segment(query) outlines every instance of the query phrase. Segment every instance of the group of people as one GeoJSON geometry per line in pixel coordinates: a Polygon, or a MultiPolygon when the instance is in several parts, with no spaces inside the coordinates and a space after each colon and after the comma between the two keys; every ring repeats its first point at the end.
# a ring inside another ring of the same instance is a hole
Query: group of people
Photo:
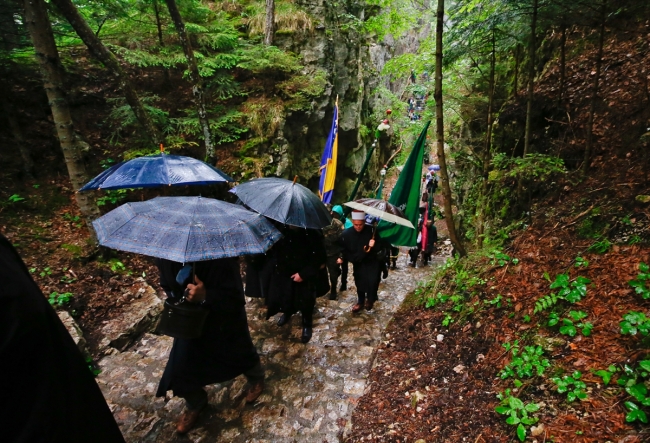
{"type": "MultiPolygon", "coordinates": [[[[398,250],[385,243],[376,233],[375,226],[367,224],[365,212],[353,211],[347,220],[340,206],[331,207],[332,223],[323,230],[306,229],[275,223],[283,236],[267,253],[247,259],[245,289],[237,258],[227,258],[194,263],[190,274],[186,265],[163,259],[156,259],[161,285],[171,303],[183,301],[203,306],[208,312],[200,338],[175,338],[156,396],[165,396],[170,389],[175,396],[185,399],[186,406],[176,425],[177,432],[183,434],[191,430],[208,402],[205,386],[226,381],[243,374],[249,382],[244,400],[254,403],[264,389],[264,370],[249,331],[245,308],[245,295],[264,298],[267,319],[280,312],[278,327],[287,324],[298,311],[302,318],[301,342],[308,343],[312,336],[312,318],[317,297],[327,294],[332,301],[338,298],[337,285],[340,276],[340,291],[346,291],[348,264],[352,264],[357,300],[351,310],[354,315],[362,310],[371,311],[376,301],[380,280],[387,277],[390,264],[394,269],[398,250]]],[[[19,256],[4,237],[0,236],[0,271],[5,273],[0,291],[0,301],[7,309],[0,310],[7,321],[0,322],[7,331],[0,343],[0,357],[4,362],[12,361],[12,371],[3,378],[12,423],[22,423],[9,429],[17,435],[15,441],[40,441],[37,436],[45,432],[54,436],[65,433],[73,441],[122,442],[122,437],[109,410],[80,353],[31,277],[19,256]],[[49,399],[53,405],[69,401],[79,405],[66,404],[66,408],[49,407],[52,420],[37,424],[28,417],[43,417],[39,412],[49,399]],[[41,352],[49,358],[47,366],[32,362],[23,351],[29,347],[31,356],[41,352]],[[57,382],[47,387],[48,381],[59,377],[76,379],[66,388],[57,382]],[[45,403],[35,406],[30,401],[43,397],[45,403]],[[58,418],[57,411],[68,411],[58,418]],[[20,320],[34,317],[34,322],[20,320]],[[34,349],[34,342],[43,345],[34,349]],[[60,370],[48,364],[54,363],[60,370]],[[40,330],[47,327],[52,331],[40,330]]]]}
{"type": "Polygon", "coordinates": [[[250,335],[246,318],[244,295],[264,299],[267,320],[280,312],[277,325],[281,327],[289,323],[294,314],[301,313],[301,343],[308,343],[312,337],[313,315],[317,297],[329,294],[330,301],[337,298],[337,282],[341,276],[341,291],[346,290],[348,263],[352,264],[354,281],[357,289],[357,303],[351,308],[354,315],[364,308],[369,312],[376,301],[381,276],[386,277],[388,268],[385,252],[389,249],[374,231],[374,227],[366,224],[366,214],[358,211],[351,212],[351,221],[344,219],[342,207],[331,207],[332,223],[323,230],[305,229],[274,222],[283,235],[265,254],[248,257],[246,261],[246,284],[244,289],[237,259],[231,258],[195,263],[194,280],[182,276],[183,264],[157,259],[161,285],[170,299],[177,300],[183,297],[190,302],[200,304],[210,311],[201,337],[196,339],[175,338],[171,353],[156,394],[164,397],[169,390],[186,401],[186,408],[177,423],[177,432],[186,433],[194,426],[207,401],[206,385],[222,382],[243,374],[249,382],[245,396],[248,403],[254,403],[264,389],[264,369],[250,335]]]}

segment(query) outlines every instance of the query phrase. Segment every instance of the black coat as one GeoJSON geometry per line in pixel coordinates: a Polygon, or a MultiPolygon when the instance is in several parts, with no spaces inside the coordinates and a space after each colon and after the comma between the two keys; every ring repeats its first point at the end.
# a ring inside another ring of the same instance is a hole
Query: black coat
{"type": "Polygon", "coordinates": [[[0,421],[2,430],[0,440],[13,443],[66,442],[81,442],[116,443],[124,440],[99,388],[82,355],[59,318],[29,274],[28,270],[15,250],[4,236],[0,235],[0,338],[0,421]]]}
{"type": "Polygon", "coordinates": [[[345,230],[342,235],[343,254],[343,258],[353,264],[354,277],[358,292],[363,293],[371,293],[376,292],[379,285],[380,278],[380,274],[384,264],[385,256],[383,258],[378,255],[385,252],[389,246],[379,237],[375,235],[375,245],[368,252],[364,251],[364,247],[368,245],[373,236],[373,227],[366,225],[362,231],[358,232],[352,227],[345,230]]]}
{"type": "MultiPolygon", "coordinates": [[[[246,316],[243,288],[237,259],[221,259],[195,263],[195,271],[198,278],[204,283],[206,290],[206,306],[210,309],[201,338],[195,339],[185,339],[175,338],[168,362],[158,388],[156,396],[164,396],[167,390],[173,390],[178,396],[204,386],[229,380],[254,367],[259,361],[259,357],[251,339],[246,316]]],[[[168,293],[182,294],[184,287],[180,287],[176,282],[176,275],[183,265],[166,260],[158,260],[157,264],[160,272],[161,286],[168,293]]]]}
{"type": "Polygon", "coordinates": [[[260,275],[262,281],[261,285],[261,291],[265,296],[268,309],[266,316],[270,317],[278,312],[292,313],[298,311],[307,311],[313,309],[316,296],[325,293],[329,290],[329,283],[325,266],[327,258],[322,236],[318,231],[305,229],[296,229],[282,228],[283,236],[267,253],[260,275]],[[295,273],[299,274],[303,281],[299,283],[293,281],[290,277],[295,273]]]}

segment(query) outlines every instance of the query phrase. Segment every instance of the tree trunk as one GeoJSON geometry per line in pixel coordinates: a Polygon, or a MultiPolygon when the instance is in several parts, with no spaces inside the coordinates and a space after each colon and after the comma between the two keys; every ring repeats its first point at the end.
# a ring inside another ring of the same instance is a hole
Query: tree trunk
{"type": "Polygon", "coordinates": [[[274,0],[266,0],[266,13],[264,31],[264,44],[269,46],[273,44],[274,31],[275,27],[275,4],[274,0]]]}
{"type": "Polygon", "coordinates": [[[529,45],[529,56],[530,60],[529,71],[529,78],[527,94],[527,104],[525,130],[524,145],[524,156],[529,153],[530,149],[531,128],[532,112],[532,107],[534,96],[534,86],[536,58],[536,29],[538,10],[538,0],[534,0],[533,5],[533,9],[531,23],[531,33],[529,45]]]}
{"type": "Polygon", "coordinates": [[[192,91],[201,127],[203,132],[206,150],[205,159],[208,163],[213,164],[216,160],[215,151],[210,131],[209,121],[207,117],[205,102],[205,96],[203,86],[203,82],[198,70],[191,43],[189,39],[180,13],[174,0],[165,0],[173,22],[179,35],[179,39],[182,46],[188,63],[189,79],[192,85],[192,91]]]}
{"type": "Polygon", "coordinates": [[[566,72],[566,37],[567,27],[564,17],[561,26],[560,56],[560,74],[559,97],[558,104],[562,104],[566,78],[565,79],[566,72]]]}
{"type": "MultiPolygon", "coordinates": [[[[43,0],[24,0],[25,16],[25,21],[35,49],[36,57],[38,61],[56,130],[70,178],[73,190],[77,191],[89,180],[82,157],[82,149],[85,144],[76,136],[70,111],[63,86],[64,73],[56,46],[45,4],[43,0]]],[[[82,214],[85,218],[92,237],[96,237],[91,222],[100,215],[94,199],[89,194],[76,192],[75,195],[77,203],[82,214]]]]}
{"type": "Polygon", "coordinates": [[[606,22],[607,18],[607,1],[603,0],[601,7],[601,17],[597,56],[595,69],[595,73],[592,84],[592,94],[589,114],[587,126],[587,133],[585,151],[582,166],[582,174],[585,175],[589,167],[593,148],[593,127],[595,114],[595,110],[599,92],[599,81],[601,70],[603,54],[603,48],[606,22]]]}
{"type": "Polygon", "coordinates": [[[34,163],[30,152],[25,142],[22,130],[15,116],[15,109],[10,101],[8,91],[3,91],[2,108],[9,124],[9,126],[17,147],[21,155],[23,161],[22,166],[27,178],[32,179],[34,178],[34,163]]]}
{"type": "Polygon", "coordinates": [[[515,52],[515,69],[513,83],[514,91],[513,95],[516,99],[518,96],[518,82],[520,63],[520,46],[521,45],[517,44],[515,52]]]}
{"type": "Polygon", "coordinates": [[[162,141],[162,136],[154,124],[141,102],[128,76],[124,71],[115,55],[111,52],[108,49],[94,33],[77,10],[70,0],[51,0],[51,3],[55,5],[66,19],[71,25],[95,58],[100,61],[118,77],[119,85],[123,92],[127,102],[132,109],[137,119],[143,127],[152,142],[157,147],[162,141]]]}
{"type": "Polygon", "coordinates": [[[162,32],[162,27],[160,17],[157,0],[152,0],[153,4],[153,7],[156,20],[158,38],[160,46],[164,48],[164,42],[162,32]]]}
{"type": "Polygon", "coordinates": [[[487,123],[482,162],[482,176],[481,199],[483,203],[479,205],[479,222],[477,228],[477,239],[479,248],[482,247],[485,228],[487,205],[488,177],[491,158],[491,144],[493,124],[493,114],[494,100],[496,52],[495,30],[493,27],[492,32],[492,46],[490,66],[488,100],[487,123]]]}
{"type": "Polygon", "coordinates": [[[442,87],[442,43],[444,19],[444,0],[438,0],[436,24],[436,53],[435,76],[435,88],[434,97],[436,104],[436,124],[437,146],[437,153],[440,170],[442,192],[444,197],[444,206],[445,218],[451,241],[456,251],[461,257],[467,254],[457,235],[452,209],[452,197],[444,150],[444,137],[442,87]]]}

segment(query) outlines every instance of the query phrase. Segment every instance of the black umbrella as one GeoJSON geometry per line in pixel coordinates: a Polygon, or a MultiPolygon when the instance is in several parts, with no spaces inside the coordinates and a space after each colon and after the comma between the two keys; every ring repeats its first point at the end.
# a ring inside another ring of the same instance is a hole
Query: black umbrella
{"type": "Polygon", "coordinates": [[[286,179],[273,177],[255,179],[237,186],[230,191],[237,195],[243,204],[255,211],[271,219],[284,224],[305,228],[320,229],[330,225],[332,219],[330,213],[318,196],[304,186],[286,179]]]}

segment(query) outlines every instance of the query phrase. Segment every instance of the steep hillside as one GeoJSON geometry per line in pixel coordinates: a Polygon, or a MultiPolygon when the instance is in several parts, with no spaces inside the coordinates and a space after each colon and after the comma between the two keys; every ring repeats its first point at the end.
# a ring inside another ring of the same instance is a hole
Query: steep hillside
{"type": "MultiPolygon", "coordinates": [[[[386,332],[369,379],[370,385],[354,413],[352,426],[344,435],[344,441],[421,442],[439,441],[470,442],[544,441],[567,442],[649,442],[647,385],[650,368],[648,337],[650,302],[648,264],[650,257],[650,226],[647,152],[650,110],[648,91],[650,52],[647,38],[648,24],[617,31],[605,46],[603,98],[595,119],[596,155],[585,178],[575,170],[537,193],[527,220],[522,220],[502,248],[487,247],[461,260],[452,261],[406,304],[386,332]]],[[[551,60],[536,89],[536,148],[564,157],[571,167],[578,163],[583,150],[590,87],[588,71],[595,53],[587,50],[572,59],[567,70],[567,103],[561,108],[551,94],[558,86],[558,62],[551,60]]],[[[506,107],[500,117],[501,125],[524,115],[524,101],[506,107]]],[[[572,34],[573,47],[580,47],[581,35],[572,34]]]]}

